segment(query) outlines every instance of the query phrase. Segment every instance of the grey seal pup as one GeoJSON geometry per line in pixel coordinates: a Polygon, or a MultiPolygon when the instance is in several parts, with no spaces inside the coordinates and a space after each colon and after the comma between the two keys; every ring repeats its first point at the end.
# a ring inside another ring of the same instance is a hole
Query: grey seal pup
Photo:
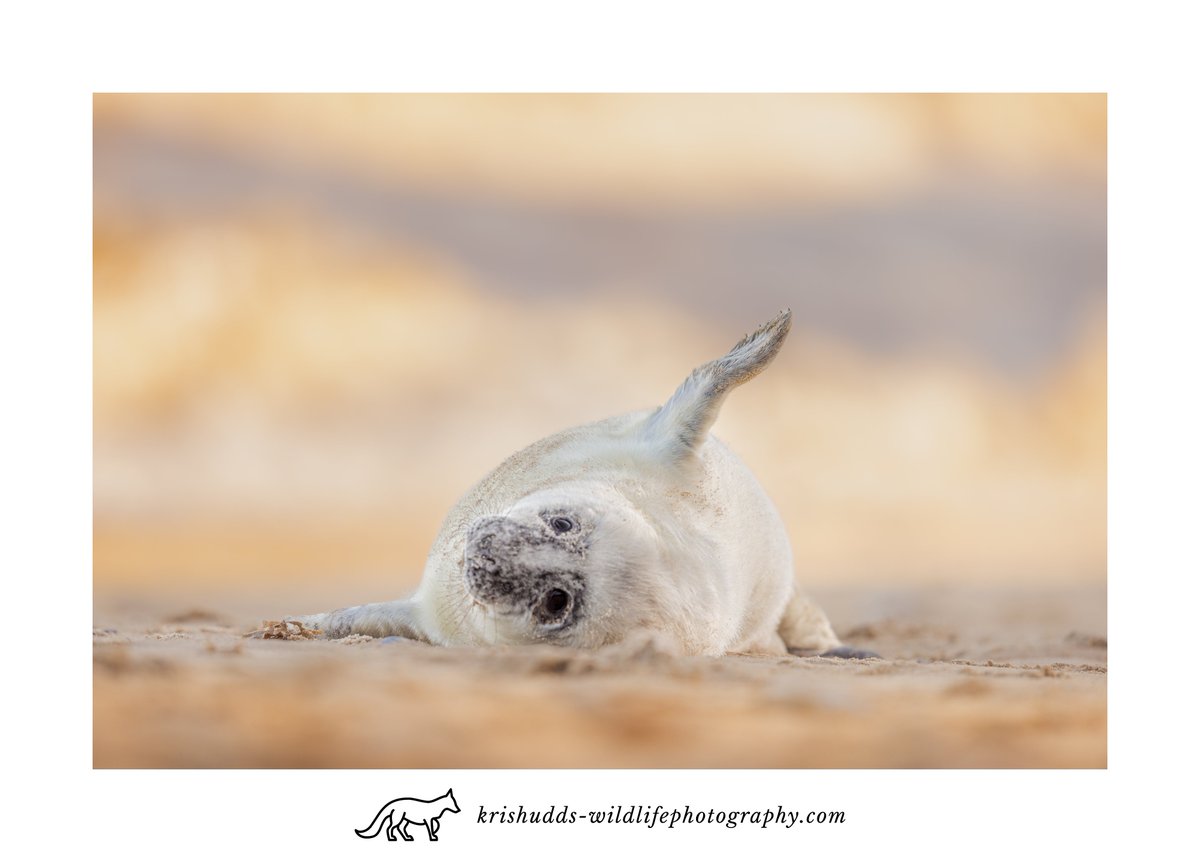
{"type": "Polygon", "coordinates": [[[709,431],[729,393],[764,370],[780,350],[790,329],[791,313],[786,310],[738,342],[726,355],[696,367],[662,406],[602,420],[553,434],[512,455],[465,494],[448,514],[434,542],[418,589],[411,598],[289,618],[334,639],[360,633],[377,637],[397,635],[439,645],[553,644],[592,649],[647,635],[673,653],[714,656],[732,653],[868,656],[841,645],[824,613],[797,589],[788,537],[778,512],[747,466],[709,431]]]}

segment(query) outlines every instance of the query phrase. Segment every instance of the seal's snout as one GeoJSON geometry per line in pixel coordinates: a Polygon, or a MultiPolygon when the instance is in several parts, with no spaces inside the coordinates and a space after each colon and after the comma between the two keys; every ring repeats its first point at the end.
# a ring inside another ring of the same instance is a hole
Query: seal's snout
{"type": "Polygon", "coordinates": [[[510,531],[511,523],[508,519],[502,516],[487,516],[478,518],[470,525],[467,535],[468,546],[474,545],[481,542],[492,540],[495,536],[510,531]]]}
{"type": "Polygon", "coordinates": [[[526,524],[503,516],[486,516],[476,520],[469,526],[463,562],[463,579],[472,600],[507,615],[526,617],[544,630],[560,628],[575,619],[584,593],[583,575],[578,569],[578,552],[571,548],[572,536],[557,536],[551,527],[536,523],[526,524]]]}
{"type": "Polygon", "coordinates": [[[520,592],[523,579],[520,563],[522,540],[522,529],[507,518],[496,516],[478,518],[469,528],[464,558],[464,576],[469,592],[478,600],[491,604],[520,592]]]}

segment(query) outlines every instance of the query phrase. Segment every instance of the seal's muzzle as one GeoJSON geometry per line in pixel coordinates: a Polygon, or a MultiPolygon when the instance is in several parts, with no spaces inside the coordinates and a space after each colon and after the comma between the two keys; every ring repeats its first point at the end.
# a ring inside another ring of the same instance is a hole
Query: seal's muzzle
{"type": "Polygon", "coordinates": [[[476,520],[468,530],[463,571],[466,588],[472,598],[502,614],[519,615],[529,614],[539,626],[562,627],[573,621],[581,604],[584,588],[584,578],[578,567],[580,553],[574,540],[556,534],[554,529],[543,523],[526,524],[501,516],[487,516],[476,520]]]}

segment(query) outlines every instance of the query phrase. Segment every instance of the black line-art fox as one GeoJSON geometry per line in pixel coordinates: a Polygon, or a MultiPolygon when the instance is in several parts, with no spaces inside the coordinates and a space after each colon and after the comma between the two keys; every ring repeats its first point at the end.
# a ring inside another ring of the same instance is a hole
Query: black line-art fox
{"type": "Polygon", "coordinates": [[[438,841],[437,834],[440,827],[440,816],[446,812],[459,813],[460,809],[450,789],[443,795],[431,800],[422,800],[405,797],[394,799],[383,806],[370,824],[362,830],[355,830],[356,834],[365,839],[376,837],[387,822],[386,836],[389,841],[395,841],[397,831],[405,841],[415,840],[406,830],[406,824],[420,824],[426,827],[430,841],[438,841]]]}

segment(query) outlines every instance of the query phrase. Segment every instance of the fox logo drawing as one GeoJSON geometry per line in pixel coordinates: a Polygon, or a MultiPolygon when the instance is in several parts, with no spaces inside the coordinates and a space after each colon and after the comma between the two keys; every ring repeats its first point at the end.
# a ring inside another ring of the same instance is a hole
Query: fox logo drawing
{"type": "Polygon", "coordinates": [[[395,841],[397,832],[406,841],[414,840],[405,827],[409,824],[425,825],[430,841],[438,841],[437,834],[440,827],[440,817],[446,812],[459,813],[460,809],[450,789],[443,795],[431,800],[423,800],[406,797],[398,798],[385,803],[370,824],[362,830],[354,830],[358,836],[365,839],[374,838],[384,829],[388,841],[395,841]]]}

